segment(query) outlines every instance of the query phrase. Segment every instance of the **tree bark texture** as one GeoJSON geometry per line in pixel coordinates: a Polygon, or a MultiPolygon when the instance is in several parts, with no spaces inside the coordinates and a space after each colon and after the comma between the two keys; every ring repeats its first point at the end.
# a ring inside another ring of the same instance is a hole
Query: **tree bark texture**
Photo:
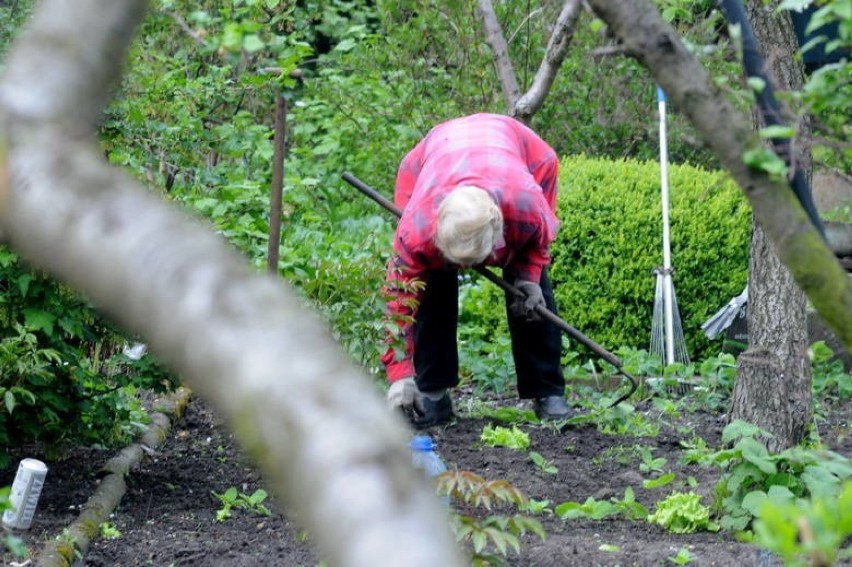
{"type": "Polygon", "coordinates": [[[270,191],[269,238],[267,256],[267,272],[271,274],[278,274],[279,253],[281,234],[282,208],[284,176],[284,163],[286,151],[286,130],[287,102],[283,95],[279,93],[276,97],[273,146],[274,146],[272,175],[270,191]]]}
{"type": "Polygon", "coordinates": [[[334,341],[322,318],[302,304],[295,293],[277,278],[257,272],[207,225],[185,215],[106,162],[95,140],[95,125],[120,76],[128,45],[147,6],[143,0],[43,0],[10,52],[0,82],[0,227],[7,242],[29,262],[71,284],[129,331],[144,338],[154,354],[225,416],[241,445],[262,470],[276,499],[292,510],[316,542],[321,556],[332,565],[373,567],[378,557],[387,564],[421,566],[465,564],[450,529],[447,515],[427,482],[412,468],[403,419],[389,413],[371,381],[334,341]]]}
{"type": "Polygon", "coordinates": [[[489,46],[494,56],[495,69],[500,82],[510,115],[520,96],[520,90],[508,50],[508,46],[497,18],[491,0],[479,0],[477,10],[482,20],[485,33],[485,41],[489,46]]]}
{"type": "MultiPolygon", "coordinates": [[[[807,356],[808,340],[806,298],[776,253],[774,245],[766,236],[761,226],[757,223],[753,228],[750,252],[748,317],[749,349],[739,359],[738,374],[732,397],[729,418],[747,421],[758,425],[774,435],[767,443],[769,450],[778,451],[804,440],[811,417],[811,371],[807,356]]],[[[779,90],[799,90],[804,82],[803,68],[794,60],[797,44],[789,14],[785,11],[775,12],[776,6],[751,1],[747,3],[748,16],[761,49],[761,55],[767,66],[766,73],[779,90]]],[[[798,156],[789,156],[795,167],[810,169],[810,155],[805,151],[798,156]]]]}
{"type": "Polygon", "coordinates": [[[788,267],[794,279],[848,350],[852,352],[852,281],[810,220],[785,181],[774,179],[764,172],[748,167],[742,159],[746,151],[762,145],[748,116],[736,110],[713,83],[708,73],[684,45],[673,28],[662,20],[658,11],[649,0],[587,0],[593,9],[621,41],[628,53],[646,67],[671,100],[686,116],[742,189],[752,206],[755,218],[773,244],[782,262],[788,267]]]}

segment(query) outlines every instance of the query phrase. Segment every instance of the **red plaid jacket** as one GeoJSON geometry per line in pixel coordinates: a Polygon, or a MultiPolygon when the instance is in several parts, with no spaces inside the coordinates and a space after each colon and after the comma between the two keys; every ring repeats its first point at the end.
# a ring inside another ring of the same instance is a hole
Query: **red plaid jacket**
{"type": "Polygon", "coordinates": [[[500,206],[504,220],[503,240],[484,264],[511,269],[519,278],[539,282],[542,270],[550,263],[549,246],[555,237],[558,221],[555,215],[558,171],[558,159],[554,150],[526,126],[511,117],[492,114],[477,114],[444,122],[436,126],[405,156],[398,170],[394,199],[403,212],[394,237],[394,256],[389,260],[386,290],[391,295],[387,310],[404,342],[404,352],[396,352],[391,346],[382,358],[390,382],[413,375],[413,323],[423,286],[411,283],[422,278],[428,271],[451,267],[434,244],[438,206],[449,192],[459,185],[472,185],[486,189],[500,206]]]}

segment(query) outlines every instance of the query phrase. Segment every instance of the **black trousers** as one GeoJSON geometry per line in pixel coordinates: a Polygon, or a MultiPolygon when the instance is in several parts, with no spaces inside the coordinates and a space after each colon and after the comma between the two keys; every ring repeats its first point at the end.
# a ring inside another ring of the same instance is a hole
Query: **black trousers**
{"type": "MultiPolygon", "coordinates": [[[[414,364],[418,389],[428,392],[454,387],[459,383],[458,370],[459,363],[457,345],[458,307],[458,270],[432,271],[426,279],[425,287],[414,325],[414,364]]],[[[513,297],[506,292],[506,310],[516,372],[518,394],[521,399],[529,399],[555,395],[564,395],[565,382],[560,363],[561,353],[561,330],[548,321],[530,321],[512,316],[508,309],[513,297]]],[[[556,307],[551,283],[545,269],[541,278],[541,287],[548,309],[556,314],[556,307]]],[[[514,281],[514,275],[504,270],[503,275],[508,282],[514,281]]]]}

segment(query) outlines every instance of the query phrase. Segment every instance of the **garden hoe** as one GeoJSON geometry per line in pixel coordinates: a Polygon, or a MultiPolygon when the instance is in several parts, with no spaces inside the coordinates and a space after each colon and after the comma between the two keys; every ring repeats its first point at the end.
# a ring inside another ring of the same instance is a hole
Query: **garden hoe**
{"type": "MultiPolygon", "coordinates": [[[[613,354],[564,321],[544,306],[538,306],[535,311],[539,316],[555,325],[572,338],[581,343],[595,354],[618,369],[620,374],[630,381],[630,390],[618,398],[610,405],[613,407],[626,400],[636,391],[638,383],[636,379],[624,370],[621,360],[613,354]]],[[[342,178],[365,195],[369,197],[399,218],[401,214],[400,209],[391,201],[350,173],[344,171],[342,178]]],[[[525,297],[524,293],[486,268],[481,266],[472,268],[478,273],[507,292],[516,296],[525,297]]]]}

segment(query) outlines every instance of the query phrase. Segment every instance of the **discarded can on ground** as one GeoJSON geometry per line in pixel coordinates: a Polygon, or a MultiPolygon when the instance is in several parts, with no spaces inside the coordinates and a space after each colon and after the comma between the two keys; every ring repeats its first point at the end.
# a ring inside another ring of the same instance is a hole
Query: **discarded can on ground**
{"type": "Polygon", "coordinates": [[[5,527],[12,529],[25,530],[30,528],[48,469],[44,463],[36,459],[28,458],[20,462],[15,479],[12,486],[9,501],[13,508],[5,511],[2,518],[2,522],[5,527]]]}

